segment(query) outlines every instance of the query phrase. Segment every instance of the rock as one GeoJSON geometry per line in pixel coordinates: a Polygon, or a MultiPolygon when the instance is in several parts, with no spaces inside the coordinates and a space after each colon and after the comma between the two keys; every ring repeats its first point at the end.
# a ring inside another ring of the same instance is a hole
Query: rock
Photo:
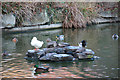
{"type": "Polygon", "coordinates": [[[65,54],[65,48],[56,48],[55,51],[57,54],[65,54]]]}
{"type": "Polygon", "coordinates": [[[9,14],[7,14],[3,15],[2,20],[2,26],[9,28],[16,26],[15,25],[15,16],[11,13],[9,14]]]}
{"type": "Polygon", "coordinates": [[[54,53],[55,52],[55,48],[44,48],[42,49],[46,52],[44,53],[54,53]]]}
{"type": "Polygon", "coordinates": [[[76,53],[76,57],[79,59],[86,59],[88,57],[83,53],[76,53]]]}
{"type": "Polygon", "coordinates": [[[45,55],[45,51],[43,50],[39,50],[39,52],[37,52],[38,58],[39,58],[45,55]]]}
{"type": "Polygon", "coordinates": [[[47,48],[52,48],[57,46],[57,45],[56,41],[51,41],[47,43],[47,48]]]}
{"type": "Polygon", "coordinates": [[[80,48],[76,50],[76,53],[80,53],[86,50],[84,49],[86,48],[80,48]]]}
{"type": "Polygon", "coordinates": [[[28,53],[35,53],[35,50],[28,50],[28,53]]]}
{"type": "Polygon", "coordinates": [[[79,59],[85,59],[94,58],[94,55],[92,54],[94,54],[92,50],[92,52],[88,51],[85,51],[81,53],[76,53],[76,55],[75,56],[79,59]]]}
{"type": "Polygon", "coordinates": [[[27,58],[28,57],[32,57],[30,58],[35,57],[37,58],[38,57],[37,53],[26,53],[27,58]]]}
{"type": "Polygon", "coordinates": [[[66,50],[67,51],[64,53],[69,54],[73,55],[75,53],[71,50],[66,50]]]}
{"type": "Polygon", "coordinates": [[[70,46],[70,44],[69,43],[61,42],[57,45],[60,47],[70,46]]]}
{"type": "Polygon", "coordinates": [[[46,10],[44,9],[43,8],[42,12],[36,14],[36,16],[35,14],[31,20],[27,19],[27,18],[23,21],[22,25],[31,25],[44,24],[48,22],[49,22],[49,18],[46,10]]]}
{"type": "Polygon", "coordinates": [[[66,50],[70,50],[74,52],[81,47],[78,46],[69,46],[65,47],[66,50]]]}
{"type": "Polygon", "coordinates": [[[72,55],[64,54],[56,54],[51,56],[51,61],[72,61],[73,60],[73,56],[72,55]]]}
{"type": "Polygon", "coordinates": [[[56,54],[58,53],[48,53],[44,56],[39,58],[39,60],[51,60],[51,56],[56,54]]]}
{"type": "Polygon", "coordinates": [[[44,50],[40,49],[38,50],[28,50],[28,53],[27,51],[26,56],[31,57],[40,57],[40,56],[45,54],[44,50]]]}
{"type": "Polygon", "coordinates": [[[94,55],[95,53],[90,49],[86,49],[83,53],[87,55],[94,55]]]}

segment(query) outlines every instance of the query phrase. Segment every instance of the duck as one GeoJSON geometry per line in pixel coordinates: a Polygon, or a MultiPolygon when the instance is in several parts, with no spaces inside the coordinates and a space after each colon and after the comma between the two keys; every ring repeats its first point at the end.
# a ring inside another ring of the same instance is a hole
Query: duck
{"type": "Polygon", "coordinates": [[[34,37],[33,38],[31,41],[31,46],[35,47],[35,50],[39,49],[40,48],[41,48],[44,43],[43,41],[40,41],[36,39],[38,38],[34,37]]]}
{"type": "Polygon", "coordinates": [[[57,35],[56,38],[57,40],[62,41],[64,40],[64,35],[57,35]]]}
{"type": "Polygon", "coordinates": [[[116,40],[120,37],[116,34],[113,34],[112,38],[116,40]]]}
{"type": "Polygon", "coordinates": [[[50,42],[53,41],[49,38],[47,38],[46,42],[50,42]]]}
{"type": "Polygon", "coordinates": [[[79,44],[78,42],[79,47],[83,48],[82,47],[84,48],[87,47],[87,41],[86,40],[82,40],[79,44]]]}
{"type": "Polygon", "coordinates": [[[16,42],[17,44],[18,40],[17,38],[13,38],[12,40],[15,44],[16,42]]]}
{"type": "Polygon", "coordinates": [[[4,50],[3,54],[2,52],[2,57],[7,56],[11,56],[13,54],[8,54],[8,52],[4,50]]]}
{"type": "Polygon", "coordinates": [[[41,65],[41,67],[37,65],[34,65],[35,69],[34,69],[36,73],[49,72],[49,67],[45,68],[47,67],[42,67],[41,65]]]}

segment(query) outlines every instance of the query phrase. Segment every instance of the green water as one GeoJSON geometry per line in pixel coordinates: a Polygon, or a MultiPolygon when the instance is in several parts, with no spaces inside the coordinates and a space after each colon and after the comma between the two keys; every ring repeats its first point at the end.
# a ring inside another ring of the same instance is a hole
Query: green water
{"type": "Polygon", "coordinates": [[[113,40],[112,37],[113,34],[118,34],[118,27],[120,27],[120,25],[119,23],[115,23],[113,24],[105,24],[93,25],[88,27],[84,29],[57,29],[53,30],[37,31],[30,31],[26,33],[11,33],[7,34],[4,32],[2,36],[2,48],[3,52],[5,49],[8,53],[12,54],[12,56],[7,58],[8,59],[2,59],[2,64],[3,68],[1,74],[2,72],[2,77],[19,78],[23,77],[26,78],[33,78],[31,77],[41,78],[78,78],[76,77],[81,78],[104,78],[108,77],[113,78],[117,78],[118,76],[118,70],[120,70],[120,68],[118,65],[118,40],[113,40]],[[65,36],[65,40],[63,41],[70,43],[70,45],[78,46],[78,42],[84,40],[82,39],[87,40],[87,48],[92,49],[95,53],[95,55],[100,57],[100,59],[97,59],[93,61],[82,61],[62,62],[48,62],[28,61],[24,59],[26,53],[28,49],[33,49],[35,48],[30,45],[30,42],[33,36],[35,36],[40,40],[44,41],[45,43],[43,46],[44,48],[46,45],[46,39],[48,38],[52,38],[50,39],[55,40],[55,36],[57,35],[61,35],[62,34],[65,36]],[[42,74],[36,75],[33,74],[33,66],[34,64],[38,64],[42,66],[49,66],[50,68],[50,72],[42,74]],[[18,41],[16,44],[12,42],[12,40],[15,36],[18,40],[18,41]]]}

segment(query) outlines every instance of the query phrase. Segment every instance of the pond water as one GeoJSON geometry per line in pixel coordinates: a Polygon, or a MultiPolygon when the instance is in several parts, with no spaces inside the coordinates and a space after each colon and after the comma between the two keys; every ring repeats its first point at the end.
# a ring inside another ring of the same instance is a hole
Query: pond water
{"type": "Polygon", "coordinates": [[[1,73],[2,73],[1,77],[8,78],[52,78],[109,78],[117,78],[118,76],[118,70],[120,70],[120,68],[118,65],[118,40],[113,40],[112,37],[113,34],[118,34],[118,28],[120,25],[119,23],[113,23],[111,24],[103,24],[88,26],[87,28],[83,29],[59,29],[40,31],[30,31],[26,33],[11,33],[7,34],[4,32],[2,36],[2,50],[3,52],[6,51],[12,55],[8,57],[2,59],[2,72],[0,72],[1,73]],[[95,56],[99,56],[100,58],[93,61],[78,61],[58,62],[50,62],[34,61],[30,60],[30,61],[24,59],[26,53],[28,49],[33,49],[35,48],[30,45],[30,42],[33,36],[35,36],[40,40],[44,41],[45,43],[43,46],[44,48],[46,45],[46,40],[47,38],[51,38],[52,40],[56,40],[55,36],[58,35],[63,35],[65,36],[65,40],[63,41],[70,43],[70,45],[78,46],[78,42],[84,40],[82,39],[87,40],[87,47],[88,49],[92,49],[95,53],[95,56]],[[34,72],[34,64],[35,64],[46,67],[48,66],[50,67],[49,72],[35,75],[34,72]],[[12,40],[15,36],[18,40],[18,42],[16,43],[12,42],[12,40]]]}

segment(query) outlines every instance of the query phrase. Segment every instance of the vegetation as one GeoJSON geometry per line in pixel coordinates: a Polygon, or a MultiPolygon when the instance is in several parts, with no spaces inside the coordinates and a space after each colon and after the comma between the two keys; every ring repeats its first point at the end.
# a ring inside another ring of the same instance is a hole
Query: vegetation
{"type": "Polygon", "coordinates": [[[2,14],[7,14],[12,12],[15,15],[16,19],[16,26],[23,26],[22,24],[25,19],[32,20],[34,19],[32,18],[36,18],[33,16],[42,12],[42,10],[46,10],[50,19],[50,23],[63,22],[63,28],[79,28],[86,27],[86,24],[91,24],[93,21],[92,20],[97,17],[99,17],[98,13],[100,13],[102,11],[110,11],[112,13],[117,12],[118,8],[118,7],[117,3],[115,3],[116,5],[111,6],[113,7],[104,6],[107,4],[105,3],[94,3],[96,2],[92,3],[78,2],[43,2],[45,3],[39,2],[3,2],[2,5],[2,14]]]}

